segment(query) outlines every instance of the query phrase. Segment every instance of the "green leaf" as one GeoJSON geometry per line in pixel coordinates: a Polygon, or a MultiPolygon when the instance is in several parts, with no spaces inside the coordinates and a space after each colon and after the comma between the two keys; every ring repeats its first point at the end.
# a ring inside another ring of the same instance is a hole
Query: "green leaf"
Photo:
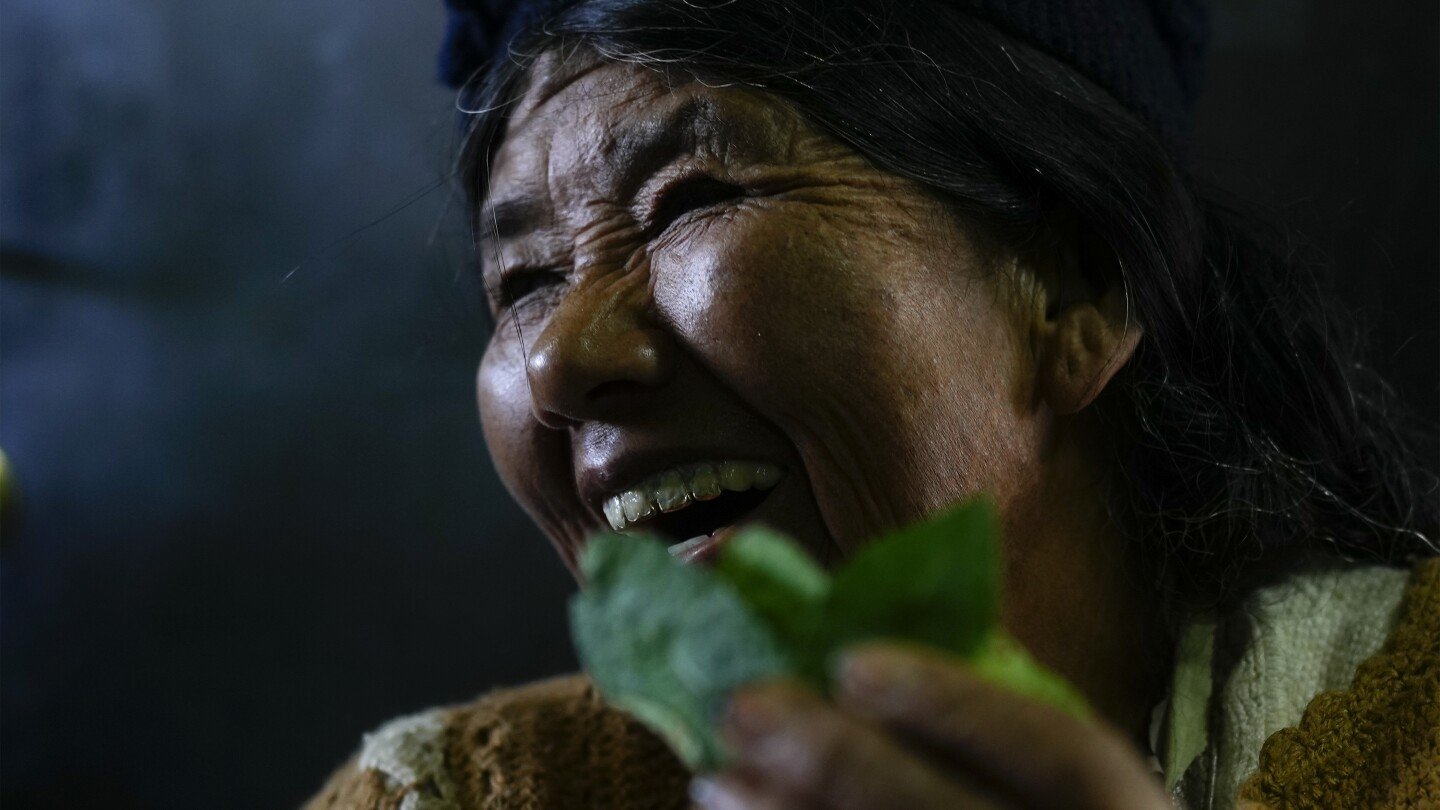
{"type": "Polygon", "coordinates": [[[731,689],[748,682],[793,671],[792,662],[773,634],[729,584],[705,570],[685,566],[672,559],[662,544],[655,539],[600,535],[590,540],[581,565],[589,585],[571,602],[571,626],[577,650],[600,691],[613,703],[632,713],[656,731],[689,766],[700,771],[715,767],[722,761],[723,749],[715,734],[713,720],[731,689]]]}
{"type": "Polygon", "coordinates": [[[900,531],[863,547],[835,576],[820,619],[825,635],[820,652],[827,657],[854,643],[870,639],[887,638],[924,643],[966,658],[974,654],[998,622],[998,571],[995,544],[995,516],[990,502],[978,499],[947,510],[931,520],[900,531]]]}
{"type": "Polygon", "coordinates": [[[1058,675],[1036,662],[1018,643],[997,629],[983,644],[971,661],[972,668],[983,678],[1030,698],[1050,704],[1078,718],[1085,719],[1092,715],[1087,702],[1074,687],[1058,675]]]}
{"type": "Polygon", "coordinates": [[[1072,687],[1034,661],[998,628],[998,532],[993,507],[977,499],[867,545],[831,579],[791,540],[763,528],[741,529],[721,550],[715,570],[686,566],[672,558],[658,539],[606,535],[591,538],[581,563],[589,585],[571,602],[572,631],[580,658],[604,696],[652,727],[693,770],[719,768],[725,755],[712,723],[730,691],[750,681],[779,676],[799,677],[827,692],[830,658],[855,642],[884,638],[924,643],[971,662],[982,676],[1082,717],[1089,715],[1084,701],[1072,687]]]}
{"type": "Polygon", "coordinates": [[[723,546],[716,562],[715,573],[722,579],[731,584],[757,616],[765,622],[779,640],[792,654],[805,677],[817,686],[823,686],[824,675],[811,652],[816,644],[817,625],[821,615],[820,606],[828,593],[830,584],[827,574],[795,543],[782,535],[767,528],[756,526],[742,529],[723,546]]]}

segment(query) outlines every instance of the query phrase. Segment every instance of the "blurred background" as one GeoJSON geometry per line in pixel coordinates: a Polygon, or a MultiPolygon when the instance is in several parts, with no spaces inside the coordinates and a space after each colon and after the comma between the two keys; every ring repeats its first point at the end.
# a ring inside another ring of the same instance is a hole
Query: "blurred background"
{"type": "MultiPolygon", "coordinates": [[[[440,3],[147,0],[0,0],[0,443],[12,463],[20,495],[0,524],[0,805],[20,807],[251,808],[296,806],[358,745],[360,734],[392,716],[574,667],[563,619],[569,577],[500,486],[486,456],[473,405],[473,372],[485,337],[457,199],[445,178],[455,145],[453,96],[433,82],[433,53],[443,27],[440,3]]],[[[1301,230],[1334,268],[1334,286],[1372,325],[1373,360],[1432,429],[1440,415],[1439,7],[1432,3],[1359,4],[1342,0],[1225,0],[1217,5],[1210,82],[1200,113],[1199,173],[1301,230]]]]}

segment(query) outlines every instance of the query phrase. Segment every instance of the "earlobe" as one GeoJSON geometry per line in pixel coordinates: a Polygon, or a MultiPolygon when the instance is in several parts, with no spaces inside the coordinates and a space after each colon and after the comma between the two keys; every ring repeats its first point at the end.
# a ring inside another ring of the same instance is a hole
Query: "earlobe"
{"type": "Polygon", "coordinates": [[[1037,382],[1041,397],[1057,414],[1074,414],[1089,406],[1134,353],[1143,331],[1128,309],[1123,290],[1113,287],[1096,300],[1073,302],[1042,325],[1037,363],[1037,382]]]}

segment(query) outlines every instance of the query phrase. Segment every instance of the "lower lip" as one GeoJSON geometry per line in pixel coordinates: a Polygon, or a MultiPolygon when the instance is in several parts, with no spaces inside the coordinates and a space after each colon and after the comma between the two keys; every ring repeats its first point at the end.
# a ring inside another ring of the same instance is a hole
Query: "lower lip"
{"type": "Polygon", "coordinates": [[[735,526],[726,526],[709,535],[685,541],[670,548],[671,554],[682,563],[689,565],[695,564],[707,566],[713,565],[721,547],[737,531],[735,526]]]}

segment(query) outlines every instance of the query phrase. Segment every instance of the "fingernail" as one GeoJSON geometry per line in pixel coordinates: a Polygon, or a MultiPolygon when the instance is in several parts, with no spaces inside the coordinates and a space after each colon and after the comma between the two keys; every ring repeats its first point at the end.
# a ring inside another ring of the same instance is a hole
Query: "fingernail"
{"type": "Polygon", "coordinates": [[[745,805],[742,798],[729,783],[722,779],[715,779],[703,777],[698,777],[691,780],[689,787],[689,798],[696,804],[708,810],[741,810],[745,805]]]}
{"type": "Polygon", "coordinates": [[[689,797],[692,801],[703,806],[712,807],[720,793],[721,789],[713,779],[705,777],[695,777],[690,781],[688,789],[689,797]]]}
{"type": "Polygon", "coordinates": [[[861,652],[846,652],[839,656],[832,673],[833,682],[841,693],[859,696],[871,695],[882,687],[883,675],[877,672],[870,659],[861,652]]]}
{"type": "Polygon", "coordinates": [[[891,650],[866,646],[852,649],[841,654],[832,673],[834,682],[841,693],[859,697],[879,697],[898,689],[905,690],[924,676],[908,657],[891,650]]]}

